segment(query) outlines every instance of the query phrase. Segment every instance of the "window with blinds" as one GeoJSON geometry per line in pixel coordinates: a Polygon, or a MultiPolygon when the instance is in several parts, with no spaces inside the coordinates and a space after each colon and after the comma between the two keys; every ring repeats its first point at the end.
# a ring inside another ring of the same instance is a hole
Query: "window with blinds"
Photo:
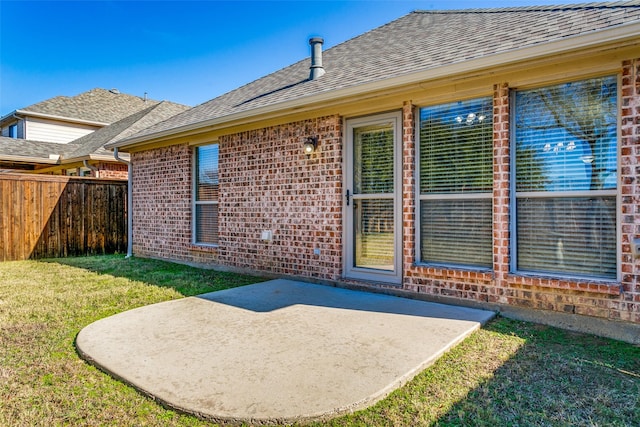
{"type": "Polygon", "coordinates": [[[420,109],[419,152],[419,194],[420,204],[419,227],[420,232],[419,261],[427,263],[491,268],[493,255],[492,242],[493,141],[493,107],[491,98],[482,98],[434,106],[420,109]]]}
{"type": "Polygon", "coordinates": [[[219,193],[218,160],[219,148],[218,144],[214,144],[197,147],[195,151],[194,202],[194,243],[199,244],[218,244],[218,203],[219,193]]]}
{"type": "Polygon", "coordinates": [[[613,76],[579,81],[531,90],[516,91],[513,96],[515,163],[515,223],[512,232],[514,256],[512,270],[600,278],[615,279],[617,274],[616,248],[617,242],[616,208],[617,184],[617,78],[613,76]]]}

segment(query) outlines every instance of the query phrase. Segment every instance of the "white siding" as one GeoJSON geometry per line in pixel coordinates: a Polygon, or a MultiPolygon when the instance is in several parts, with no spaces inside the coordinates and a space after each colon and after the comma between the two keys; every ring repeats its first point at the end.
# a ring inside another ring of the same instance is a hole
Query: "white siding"
{"type": "Polygon", "coordinates": [[[79,138],[92,132],[100,128],[99,127],[80,124],[69,123],[38,118],[28,118],[26,121],[26,132],[25,139],[37,141],[44,141],[64,144],[79,138]]]}
{"type": "Polygon", "coordinates": [[[23,125],[24,121],[20,120],[21,121],[14,121],[10,123],[5,122],[5,123],[1,128],[1,136],[8,137],[10,136],[10,127],[14,125],[18,126],[17,127],[17,138],[23,138],[24,133],[23,130],[23,125]]]}

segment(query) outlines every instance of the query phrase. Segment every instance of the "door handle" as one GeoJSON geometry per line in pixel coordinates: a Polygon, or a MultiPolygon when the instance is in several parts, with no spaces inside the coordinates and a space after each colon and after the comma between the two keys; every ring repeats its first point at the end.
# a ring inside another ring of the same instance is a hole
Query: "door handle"
{"type": "Polygon", "coordinates": [[[349,190],[347,188],[346,195],[346,205],[349,206],[350,196],[351,198],[349,190]]]}

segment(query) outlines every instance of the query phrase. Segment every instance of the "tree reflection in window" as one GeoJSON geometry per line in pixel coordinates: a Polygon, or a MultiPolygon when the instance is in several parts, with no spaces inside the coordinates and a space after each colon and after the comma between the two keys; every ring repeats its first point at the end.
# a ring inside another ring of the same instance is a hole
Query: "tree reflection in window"
{"type": "Polygon", "coordinates": [[[617,77],[591,79],[532,90],[520,91],[515,93],[516,209],[516,228],[515,239],[517,243],[516,271],[533,271],[612,278],[616,276],[616,241],[617,121],[617,77]]]}
{"type": "Polygon", "coordinates": [[[559,191],[612,189],[616,188],[617,116],[617,79],[612,77],[587,80],[516,93],[516,117],[518,177],[517,191],[559,191]]]}

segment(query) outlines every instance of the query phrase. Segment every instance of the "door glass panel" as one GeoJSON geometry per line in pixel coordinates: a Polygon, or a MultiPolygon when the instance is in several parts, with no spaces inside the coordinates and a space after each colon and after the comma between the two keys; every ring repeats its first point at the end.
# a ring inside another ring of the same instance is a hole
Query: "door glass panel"
{"type": "Polygon", "coordinates": [[[394,250],[395,246],[394,231],[394,127],[392,122],[388,122],[354,128],[354,159],[353,172],[354,194],[353,216],[354,220],[354,267],[366,268],[390,271],[394,271],[394,250]]]}
{"type": "Polygon", "coordinates": [[[393,193],[394,185],[394,150],[393,123],[367,126],[354,129],[354,194],[370,194],[393,193]]]}
{"type": "Polygon", "coordinates": [[[394,199],[361,199],[354,202],[354,206],[355,260],[355,267],[370,268],[384,270],[394,270],[394,199]]]}

